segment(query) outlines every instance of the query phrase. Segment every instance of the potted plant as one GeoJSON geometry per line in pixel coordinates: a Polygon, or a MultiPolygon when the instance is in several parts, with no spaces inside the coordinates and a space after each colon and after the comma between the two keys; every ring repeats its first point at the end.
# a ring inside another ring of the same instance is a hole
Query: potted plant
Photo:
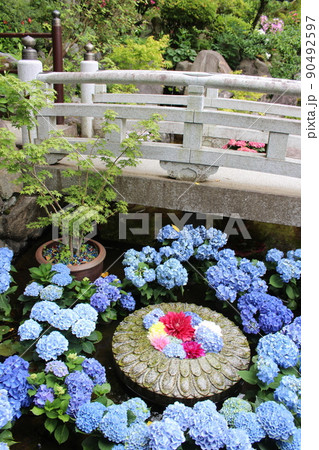
{"type": "MultiPolygon", "coordinates": [[[[22,149],[16,148],[15,135],[5,128],[0,129],[0,167],[17,175],[15,182],[23,185],[21,194],[37,197],[37,203],[45,210],[45,215],[26,225],[32,228],[41,228],[51,225],[59,231],[60,242],[57,237],[39,248],[35,256],[39,263],[48,262],[53,263],[62,262],[69,265],[73,273],[79,279],[84,278],[79,272],[86,268],[90,269],[90,274],[84,273],[93,279],[97,278],[102,271],[105,248],[94,241],[86,243],[87,235],[92,233],[95,224],[104,224],[114,213],[127,213],[127,203],[119,197],[114,185],[115,178],[121,174],[123,167],[136,166],[141,155],[140,146],[142,141],[159,138],[158,121],[161,117],[154,115],[148,120],[140,121],[121,143],[121,153],[116,157],[107,147],[107,140],[100,138],[85,144],[81,143],[74,146],[65,139],[61,133],[55,133],[38,144],[32,143],[31,130],[36,124],[36,115],[41,108],[47,105],[47,98],[52,99],[52,93],[44,93],[42,84],[38,82],[25,83],[10,75],[0,79],[0,95],[4,93],[10,108],[12,125],[19,127],[25,126],[29,133],[29,142],[23,145],[22,149]],[[59,191],[48,188],[48,181],[52,177],[46,158],[52,149],[67,155],[71,163],[68,169],[62,171],[62,176],[67,179],[66,187],[59,191]],[[97,169],[95,164],[97,160],[102,164],[102,168],[97,169]]],[[[106,111],[102,128],[104,136],[119,129],[113,122],[117,114],[112,111],[106,111]]]]}

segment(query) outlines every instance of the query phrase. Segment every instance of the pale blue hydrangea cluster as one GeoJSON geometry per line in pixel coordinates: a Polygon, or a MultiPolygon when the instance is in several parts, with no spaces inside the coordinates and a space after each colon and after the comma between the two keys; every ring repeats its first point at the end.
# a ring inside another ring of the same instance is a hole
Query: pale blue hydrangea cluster
{"type": "Polygon", "coordinates": [[[260,424],[266,433],[271,439],[284,441],[289,439],[293,435],[296,430],[294,422],[294,418],[292,414],[285,406],[274,401],[267,401],[260,404],[256,409],[256,413],[257,419],[260,424]]]}
{"type": "Polygon", "coordinates": [[[296,344],[299,349],[301,348],[301,316],[299,316],[295,318],[293,322],[283,327],[280,331],[282,333],[287,336],[296,344]]]}
{"type": "Polygon", "coordinates": [[[53,388],[48,388],[45,384],[41,384],[38,388],[36,393],[33,398],[34,403],[37,407],[44,408],[45,405],[47,401],[51,403],[54,401],[54,392],[53,388]]]}
{"type": "Polygon", "coordinates": [[[230,397],[224,401],[223,405],[219,412],[223,415],[227,422],[229,426],[234,426],[234,422],[235,418],[239,413],[244,412],[251,412],[252,408],[251,404],[247,401],[239,397],[230,397]]]}
{"type": "Polygon", "coordinates": [[[176,401],[175,403],[168,405],[165,409],[163,413],[163,419],[168,418],[169,418],[176,421],[180,426],[182,431],[184,432],[191,426],[192,422],[192,418],[193,412],[192,408],[185,405],[181,403],[176,401]]]}
{"type": "Polygon", "coordinates": [[[73,280],[71,275],[70,274],[71,272],[68,266],[61,263],[56,263],[58,264],[53,265],[51,269],[54,273],[55,272],[51,279],[51,283],[55,284],[61,287],[67,286],[67,285],[71,284],[73,280]]]}
{"type": "Polygon", "coordinates": [[[144,422],[146,420],[150,417],[150,411],[146,403],[141,398],[135,397],[126,401],[125,404],[127,410],[134,414],[135,418],[131,423],[132,424],[144,422]]]}
{"type": "Polygon", "coordinates": [[[234,428],[228,430],[226,441],[226,449],[229,450],[253,450],[249,437],[246,431],[246,430],[238,428],[234,428]]]}
{"type": "Polygon", "coordinates": [[[62,296],[63,292],[63,288],[52,284],[46,286],[42,289],[41,290],[39,294],[41,300],[48,301],[54,301],[59,300],[62,296]]]}
{"type": "Polygon", "coordinates": [[[253,443],[261,441],[262,439],[266,437],[266,433],[259,422],[258,423],[257,417],[255,413],[251,411],[241,411],[236,414],[233,420],[234,427],[242,429],[246,431],[249,437],[250,443],[254,444],[253,443]]]}
{"type": "Polygon", "coordinates": [[[184,434],[181,429],[180,425],[176,421],[169,418],[165,418],[160,421],[153,422],[149,427],[149,439],[148,446],[150,450],[158,450],[159,448],[163,450],[175,450],[186,440],[184,434]]]}
{"type": "Polygon", "coordinates": [[[79,319],[85,319],[85,318],[94,322],[98,321],[98,313],[95,308],[93,308],[90,304],[86,303],[77,303],[73,308],[73,312],[77,315],[79,319]]]}
{"type": "Polygon", "coordinates": [[[275,264],[275,269],[285,283],[289,283],[290,280],[293,279],[299,280],[301,275],[301,249],[287,251],[286,259],[284,256],[284,253],[276,249],[272,249],[267,252],[265,260],[275,264]]]}
{"type": "Polygon", "coordinates": [[[281,380],[279,386],[275,389],[274,394],[274,399],[279,402],[283,403],[289,410],[295,413],[300,417],[301,415],[301,378],[297,377],[294,375],[285,375],[281,380]]]}
{"type": "Polygon", "coordinates": [[[60,330],[66,330],[70,329],[77,320],[79,319],[76,313],[71,309],[59,309],[51,318],[49,322],[52,326],[60,330]]]}
{"type": "Polygon", "coordinates": [[[64,362],[62,361],[56,360],[52,360],[47,363],[45,367],[45,373],[47,373],[51,372],[56,376],[60,378],[65,376],[69,374],[69,372],[68,368],[64,362]]]}
{"type": "Polygon", "coordinates": [[[96,323],[88,319],[79,319],[74,323],[73,324],[71,330],[74,335],[78,338],[82,338],[90,336],[93,331],[95,330],[96,324],[96,323]]]}
{"type": "Polygon", "coordinates": [[[9,450],[9,446],[5,443],[4,442],[0,442],[0,450],[9,450]]]}
{"type": "Polygon", "coordinates": [[[279,367],[287,368],[289,367],[293,367],[298,363],[299,355],[299,350],[295,343],[287,336],[279,332],[273,334],[269,334],[261,338],[258,343],[256,350],[258,355],[257,366],[258,371],[257,376],[261,381],[267,384],[271,383],[275,378],[279,371],[279,367]]]}
{"type": "Polygon", "coordinates": [[[96,402],[89,402],[81,405],[78,409],[76,416],[76,425],[78,429],[88,434],[92,432],[97,429],[101,421],[106,408],[102,403],[96,402]]]}
{"type": "Polygon", "coordinates": [[[50,322],[54,314],[59,311],[59,307],[56,303],[49,301],[40,301],[36,303],[35,303],[32,308],[30,314],[30,318],[35,320],[39,322],[50,322]]]}
{"type": "Polygon", "coordinates": [[[21,341],[25,340],[29,340],[36,339],[41,335],[42,329],[41,325],[36,321],[32,319],[29,319],[19,326],[18,330],[18,334],[20,338],[21,341]]]}
{"type": "Polygon", "coordinates": [[[266,273],[266,266],[261,262],[252,262],[247,259],[238,260],[235,256],[235,253],[231,249],[226,249],[218,252],[217,258],[218,260],[217,264],[210,267],[206,273],[206,278],[209,286],[215,290],[216,296],[219,300],[234,302],[236,300],[238,293],[249,292],[251,291],[266,292],[267,288],[266,282],[261,277],[266,273]]]}
{"type": "Polygon", "coordinates": [[[0,389],[0,429],[7,425],[7,423],[11,422],[13,419],[14,415],[12,407],[9,401],[7,389],[0,389]]]}
{"type": "Polygon", "coordinates": [[[173,358],[173,357],[183,359],[187,358],[186,357],[186,353],[181,343],[179,342],[175,342],[172,340],[164,347],[162,351],[166,357],[173,358]]]}
{"type": "MultiPolygon", "coordinates": [[[[149,450],[149,426],[144,423],[140,422],[132,424],[129,428],[129,433],[125,441],[125,446],[124,444],[123,449],[128,450],[149,450]]],[[[112,448],[117,448],[116,446],[112,448]]]]}
{"type": "Polygon", "coordinates": [[[4,247],[0,248],[0,294],[4,293],[9,289],[11,281],[10,268],[11,270],[11,263],[13,256],[13,251],[7,247],[4,247]]]}
{"type": "Polygon", "coordinates": [[[238,299],[237,306],[239,310],[242,322],[244,332],[255,334],[262,332],[266,334],[274,333],[282,329],[283,326],[289,324],[293,318],[293,314],[291,310],[284,305],[280,299],[263,292],[254,291],[243,295],[238,299]]]}
{"type": "Polygon", "coordinates": [[[301,443],[301,429],[297,428],[294,432],[292,436],[292,440],[290,441],[291,437],[288,441],[278,441],[277,439],[276,443],[277,447],[281,450],[299,450],[302,448],[301,443]]]}
{"type": "Polygon", "coordinates": [[[187,284],[188,280],[188,275],[187,271],[177,259],[172,258],[161,264],[156,268],[156,275],[158,284],[168,289],[172,289],[176,286],[183,286],[187,284]]]}
{"type": "Polygon", "coordinates": [[[211,329],[204,325],[200,324],[197,328],[195,332],[195,338],[197,342],[201,344],[201,346],[206,353],[216,353],[220,352],[223,347],[223,341],[222,336],[218,334],[211,329]]]}
{"type": "Polygon", "coordinates": [[[43,335],[38,341],[36,345],[36,352],[40,358],[46,361],[54,360],[61,356],[64,352],[68,350],[69,342],[60,332],[56,331],[52,331],[49,335],[43,335]]]}
{"type": "Polygon", "coordinates": [[[21,408],[30,406],[31,401],[27,390],[33,388],[27,381],[29,365],[29,363],[22,358],[16,355],[7,357],[4,362],[0,364],[0,389],[6,390],[8,400],[11,406],[13,414],[13,421],[21,416],[21,408]]]}
{"type": "Polygon", "coordinates": [[[26,296],[37,297],[40,293],[44,286],[36,282],[32,282],[28,285],[27,285],[23,293],[26,296]]]}

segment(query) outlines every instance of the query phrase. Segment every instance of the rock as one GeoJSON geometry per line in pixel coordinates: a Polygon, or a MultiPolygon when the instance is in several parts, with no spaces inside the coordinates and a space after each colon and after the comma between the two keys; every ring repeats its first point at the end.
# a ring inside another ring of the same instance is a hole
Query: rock
{"type": "Polygon", "coordinates": [[[268,64],[257,59],[253,60],[247,59],[243,59],[240,63],[236,70],[240,70],[242,71],[242,75],[257,76],[262,76],[271,77],[271,75],[269,71],[269,66],[268,64]]]}
{"type": "Polygon", "coordinates": [[[17,185],[13,183],[13,180],[17,178],[17,175],[7,173],[4,169],[0,169],[0,196],[3,200],[7,200],[11,198],[12,197],[14,193],[18,193],[22,189],[22,185],[17,185]]]}
{"type": "Polygon", "coordinates": [[[193,72],[198,72],[219,73],[225,73],[229,74],[233,72],[232,71],[225,59],[221,54],[215,51],[211,50],[203,50],[198,53],[196,58],[192,64],[190,70],[193,72]]]}
{"type": "Polygon", "coordinates": [[[188,72],[192,70],[191,69],[193,63],[189,61],[181,61],[177,63],[175,70],[178,71],[188,72]]]}
{"type": "Polygon", "coordinates": [[[7,53],[4,53],[0,52],[0,68],[5,70],[12,69],[16,69],[17,63],[18,62],[16,58],[15,58],[11,55],[7,53]]]}

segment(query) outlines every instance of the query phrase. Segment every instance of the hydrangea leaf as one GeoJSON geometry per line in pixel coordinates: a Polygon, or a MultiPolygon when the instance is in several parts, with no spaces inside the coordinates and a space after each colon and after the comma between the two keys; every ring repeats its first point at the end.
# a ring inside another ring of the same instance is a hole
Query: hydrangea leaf
{"type": "Polygon", "coordinates": [[[272,274],[269,280],[269,284],[276,288],[282,288],[284,285],[284,283],[278,274],[272,274]]]}
{"type": "Polygon", "coordinates": [[[47,418],[44,424],[45,428],[51,433],[54,431],[58,423],[59,422],[55,419],[53,419],[47,418]]]}
{"type": "Polygon", "coordinates": [[[69,433],[68,429],[66,425],[61,425],[57,427],[54,433],[54,436],[58,443],[61,444],[67,441],[68,437],[69,437],[69,433]]]}
{"type": "Polygon", "coordinates": [[[241,378],[245,381],[250,384],[256,385],[258,382],[259,381],[256,374],[257,372],[253,365],[248,371],[238,371],[239,374],[241,378]]]}

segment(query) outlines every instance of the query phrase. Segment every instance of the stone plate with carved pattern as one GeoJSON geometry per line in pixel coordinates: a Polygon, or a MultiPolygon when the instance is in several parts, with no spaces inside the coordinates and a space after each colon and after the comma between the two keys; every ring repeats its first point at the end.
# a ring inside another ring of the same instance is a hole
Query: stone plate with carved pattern
{"type": "Polygon", "coordinates": [[[250,362],[250,349],[247,339],[238,327],[232,322],[221,314],[204,307],[193,304],[179,303],[163,303],[159,305],[151,305],[136,311],[128,316],[118,325],[113,336],[112,345],[113,356],[118,373],[123,382],[136,394],[150,401],[163,404],[167,404],[178,401],[191,405],[200,400],[210,399],[218,402],[235,393],[240,379],[238,371],[247,369],[250,362]],[[219,353],[208,353],[204,356],[194,359],[169,358],[152,346],[147,336],[148,331],[143,326],[143,317],[155,308],[160,308],[165,313],[172,311],[176,312],[187,311],[196,313],[204,320],[214,321],[222,329],[223,347],[219,353]]]}

